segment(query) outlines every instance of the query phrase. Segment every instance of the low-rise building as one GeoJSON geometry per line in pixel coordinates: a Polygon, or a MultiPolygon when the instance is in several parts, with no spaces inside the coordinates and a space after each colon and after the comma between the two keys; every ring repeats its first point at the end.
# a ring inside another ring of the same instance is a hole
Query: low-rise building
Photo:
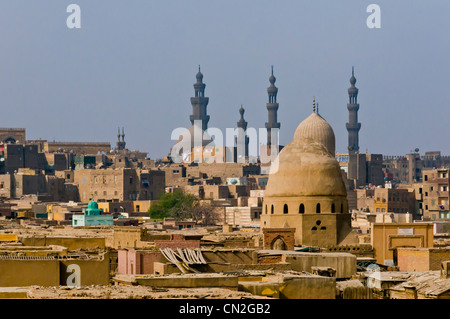
{"type": "Polygon", "coordinates": [[[113,226],[113,215],[103,215],[103,210],[98,208],[98,204],[94,201],[91,201],[86,209],[83,209],[83,214],[74,214],[72,217],[72,227],[87,226],[91,226],[106,225],[113,226]]]}

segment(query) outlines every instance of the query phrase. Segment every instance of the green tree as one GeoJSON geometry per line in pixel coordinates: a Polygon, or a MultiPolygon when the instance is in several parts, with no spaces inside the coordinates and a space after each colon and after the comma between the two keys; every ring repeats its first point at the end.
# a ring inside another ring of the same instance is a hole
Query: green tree
{"type": "Polygon", "coordinates": [[[175,220],[180,220],[188,218],[192,218],[194,207],[197,205],[198,201],[195,196],[192,195],[181,190],[176,190],[170,193],[166,193],[162,195],[158,202],[152,204],[148,212],[150,217],[154,219],[162,219],[167,217],[171,217],[177,219],[175,220]]]}

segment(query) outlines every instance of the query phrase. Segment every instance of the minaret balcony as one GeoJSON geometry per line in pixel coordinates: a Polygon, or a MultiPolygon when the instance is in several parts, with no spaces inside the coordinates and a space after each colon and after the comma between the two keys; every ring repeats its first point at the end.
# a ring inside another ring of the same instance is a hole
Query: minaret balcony
{"type": "Polygon", "coordinates": [[[361,123],[346,123],[346,126],[347,130],[359,131],[361,127],[361,123]]]}

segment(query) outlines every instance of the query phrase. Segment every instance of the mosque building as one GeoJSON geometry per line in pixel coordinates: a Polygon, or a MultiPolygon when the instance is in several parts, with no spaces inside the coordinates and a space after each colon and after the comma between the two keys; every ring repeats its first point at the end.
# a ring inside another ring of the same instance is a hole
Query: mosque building
{"type": "Polygon", "coordinates": [[[324,247],[335,246],[342,242],[351,231],[351,215],[348,210],[347,193],[339,164],[335,158],[335,136],[332,128],[327,121],[318,114],[314,100],[312,114],[299,124],[295,132],[293,141],[283,148],[276,159],[271,165],[269,177],[264,196],[261,228],[288,228],[295,229],[295,245],[324,247]]]}

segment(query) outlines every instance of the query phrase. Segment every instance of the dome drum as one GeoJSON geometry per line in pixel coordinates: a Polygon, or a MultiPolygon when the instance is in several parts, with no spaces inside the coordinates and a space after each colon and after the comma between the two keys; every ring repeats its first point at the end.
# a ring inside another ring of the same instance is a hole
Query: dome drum
{"type": "Polygon", "coordinates": [[[273,214],[281,215],[286,214],[284,207],[287,205],[287,215],[310,214],[331,214],[348,213],[348,207],[347,198],[344,196],[306,196],[304,197],[281,197],[271,198],[265,197],[263,203],[263,208],[262,215],[270,215],[272,211],[271,209],[273,204],[273,214]],[[317,204],[320,204],[320,213],[317,213],[317,204]],[[303,203],[303,209],[299,208],[303,203]]]}

